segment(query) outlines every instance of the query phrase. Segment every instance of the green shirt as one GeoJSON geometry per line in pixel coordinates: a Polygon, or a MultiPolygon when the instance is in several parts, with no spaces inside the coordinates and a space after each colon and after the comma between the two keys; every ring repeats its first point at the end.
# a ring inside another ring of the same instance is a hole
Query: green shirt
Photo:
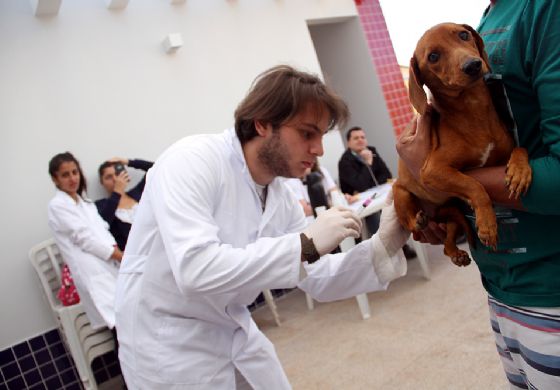
{"type": "Polygon", "coordinates": [[[497,213],[499,225],[498,252],[492,253],[479,242],[471,251],[481,272],[483,285],[491,295],[507,304],[519,306],[546,307],[560,307],[560,0],[500,0],[483,17],[478,29],[485,43],[493,73],[502,75],[518,130],[520,145],[528,150],[533,177],[529,191],[521,200],[527,212],[499,209],[497,213]]]}

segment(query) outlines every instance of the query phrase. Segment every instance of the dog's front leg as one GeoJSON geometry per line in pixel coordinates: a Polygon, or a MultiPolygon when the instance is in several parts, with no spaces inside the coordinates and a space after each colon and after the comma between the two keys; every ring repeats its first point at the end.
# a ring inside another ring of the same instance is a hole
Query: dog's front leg
{"type": "Polygon", "coordinates": [[[426,164],[422,170],[420,178],[423,184],[428,188],[448,194],[452,196],[460,198],[468,202],[475,212],[477,229],[479,238],[482,243],[494,249],[497,247],[497,223],[491,200],[488,194],[481,183],[457,170],[447,166],[431,161],[431,164],[426,164]]]}
{"type": "Polygon", "coordinates": [[[400,224],[409,231],[414,232],[412,231],[418,232],[425,228],[428,223],[428,217],[421,208],[417,197],[407,189],[407,188],[400,184],[398,179],[393,185],[394,205],[400,224]]]}
{"type": "Polygon", "coordinates": [[[519,198],[520,194],[525,194],[530,186],[532,179],[532,170],[529,164],[527,149],[517,147],[513,149],[506,168],[506,186],[508,186],[510,199],[513,195],[515,199],[519,198]]]}

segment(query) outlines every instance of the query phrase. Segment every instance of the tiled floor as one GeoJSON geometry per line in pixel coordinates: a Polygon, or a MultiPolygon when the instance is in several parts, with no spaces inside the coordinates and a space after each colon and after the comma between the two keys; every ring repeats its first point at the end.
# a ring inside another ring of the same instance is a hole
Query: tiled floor
{"type": "Polygon", "coordinates": [[[480,283],[478,271],[474,263],[466,268],[458,268],[443,257],[441,247],[428,247],[432,279],[424,280],[417,260],[408,261],[409,273],[392,284],[386,292],[368,294],[372,315],[369,320],[362,320],[355,299],[329,303],[316,303],[314,311],[308,311],[303,293],[297,289],[276,300],[282,321],[281,327],[276,327],[267,306],[260,307],[252,314],[258,325],[273,342],[294,390],[333,389],[378,389],[419,390],[506,389],[507,385],[495,348],[488,320],[486,296],[480,283]]]}

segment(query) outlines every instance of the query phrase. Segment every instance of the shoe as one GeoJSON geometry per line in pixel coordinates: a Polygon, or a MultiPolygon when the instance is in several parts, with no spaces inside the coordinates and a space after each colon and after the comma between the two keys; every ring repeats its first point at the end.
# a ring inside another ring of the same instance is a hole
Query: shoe
{"type": "Polygon", "coordinates": [[[415,258],[417,255],[414,249],[413,249],[407,245],[404,245],[403,248],[402,247],[406,259],[409,260],[415,258]]]}

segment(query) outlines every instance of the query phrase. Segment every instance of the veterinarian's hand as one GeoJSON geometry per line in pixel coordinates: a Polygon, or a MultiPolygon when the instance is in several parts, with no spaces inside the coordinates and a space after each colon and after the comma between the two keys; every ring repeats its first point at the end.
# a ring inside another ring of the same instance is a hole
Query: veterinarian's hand
{"type": "Polygon", "coordinates": [[[417,180],[419,180],[420,175],[420,171],[423,166],[430,149],[431,144],[430,139],[430,131],[432,115],[433,110],[431,105],[427,105],[426,110],[424,115],[417,115],[409,124],[399,138],[396,145],[397,151],[400,157],[417,180]]]}
{"type": "Polygon", "coordinates": [[[303,232],[307,237],[313,240],[316,250],[321,256],[332,251],[337,246],[346,238],[350,236],[356,238],[360,237],[362,224],[360,219],[349,209],[340,206],[336,206],[318,214],[317,219],[306,228],[303,232]]]}
{"type": "Polygon", "coordinates": [[[392,189],[387,196],[386,202],[381,214],[380,225],[377,233],[386,250],[390,256],[394,256],[398,250],[402,248],[407,241],[410,235],[410,232],[403,228],[398,219],[394,206],[392,189]]]}

